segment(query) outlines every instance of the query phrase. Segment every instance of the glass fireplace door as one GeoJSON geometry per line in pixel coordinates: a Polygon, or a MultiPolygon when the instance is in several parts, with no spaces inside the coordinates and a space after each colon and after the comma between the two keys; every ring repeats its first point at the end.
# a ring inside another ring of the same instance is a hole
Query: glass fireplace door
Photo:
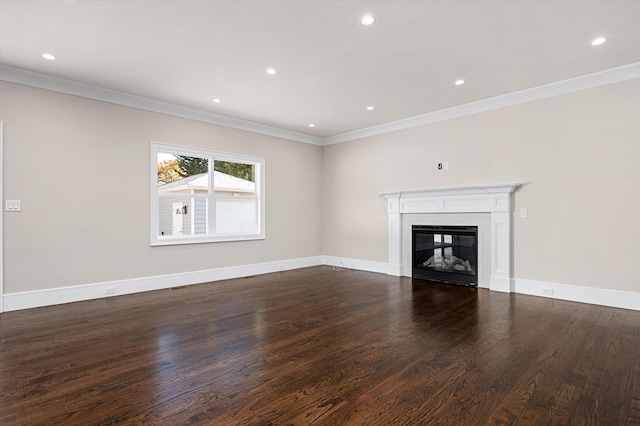
{"type": "Polygon", "coordinates": [[[413,277],[423,279],[469,285],[477,285],[477,227],[455,226],[413,226],[412,232],[413,260],[413,277]]]}

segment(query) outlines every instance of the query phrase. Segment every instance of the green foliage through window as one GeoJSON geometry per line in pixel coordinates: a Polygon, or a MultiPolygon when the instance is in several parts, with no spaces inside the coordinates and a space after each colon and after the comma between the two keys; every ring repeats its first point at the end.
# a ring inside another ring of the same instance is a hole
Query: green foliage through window
{"type": "MultiPolygon", "coordinates": [[[[223,173],[242,179],[255,182],[254,165],[216,160],[214,162],[214,170],[223,173]]],[[[186,177],[208,172],[208,159],[195,157],[176,155],[177,163],[179,167],[179,173],[184,177],[186,177]]]]}
{"type": "Polygon", "coordinates": [[[179,173],[184,177],[186,177],[208,172],[208,158],[202,158],[192,157],[186,156],[176,155],[177,160],[179,168],[179,173]]]}
{"type": "Polygon", "coordinates": [[[231,162],[221,161],[216,160],[214,163],[214,169],[219,172],[227,174],[235,177],[253,182],[255,182],[254,165],[231,162]]]}

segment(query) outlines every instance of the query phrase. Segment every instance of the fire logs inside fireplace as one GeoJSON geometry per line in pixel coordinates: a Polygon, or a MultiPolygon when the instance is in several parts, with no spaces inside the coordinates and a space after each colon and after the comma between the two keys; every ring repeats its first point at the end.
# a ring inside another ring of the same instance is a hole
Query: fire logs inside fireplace
{"type": "Polygon", "coordinates": [[[412,226],[413,265],[413,277],[422,279],[466,285],[477,286],[477,227],[473,226],[412,226]]]}
{"type": "Polygon", "coordinates": [[[469,260],[464,260],[452,255],[450,258],[447,258],[432,256],[426,261],[423,264],[423,266],[434,268],[438,268],[444,270],[449,270],[453,269],[457,271],[465,271],[472,272],[472,267],[469,260]]]}

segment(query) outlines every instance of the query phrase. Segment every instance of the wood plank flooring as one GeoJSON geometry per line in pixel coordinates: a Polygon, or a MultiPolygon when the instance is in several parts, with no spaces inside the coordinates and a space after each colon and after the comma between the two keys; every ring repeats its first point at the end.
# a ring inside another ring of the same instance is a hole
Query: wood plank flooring
{"type": "Polygon", "coordinates": [[[339,271],[323,266],[227,281],[0,314],[0,425],[25,425],[438,425],[640,425],[640,312],[520,295],[512,295],[351,270],[339,271]]]}

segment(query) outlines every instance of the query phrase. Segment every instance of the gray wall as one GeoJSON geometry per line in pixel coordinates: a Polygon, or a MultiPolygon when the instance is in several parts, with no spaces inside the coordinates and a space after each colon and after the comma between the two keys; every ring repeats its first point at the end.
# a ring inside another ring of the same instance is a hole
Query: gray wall
{"type": "Polygon", "coordinates": [[[25,86],[0,82],[0,118],[4,123],[4,154],[5,198],[22,200],[22,212],[5,214],[5,293],[10,293],[202,270],[321,255],[321,147],[281,139],[25,86]],[[154,247],[149,246],[149,153],[151,141],[264,157],[266,161],[266,240],[255,241],[154,247]]]}
{"type": "Polygon", "coordinates": [[[629,81],[322,148],[310,145],[4,82],[0,83],[0,120],[4,120],[4,158],[5,199],[22,199],[22,213],[5,213],[5,293],[9,293],[202,270],[321,255],[387,262],[387,222],[385,201],[378,192],[512,182],[524,183],[514,198],[516,212],[523,206],[530,212],[527,220],[514,215],[514,272],[516,278],[607,289],[640,292],[640,284],[634,267],[640,257],[640,223],[637,211],[640,195],[640,80],[629,81]],[[266,157],[266,241],[256,241],[157,247],[149,247],[149,143],[153,141],[266,157]],[[436,171],[435,163],[448,160],[451,168],[445,172],[436,171]]]}
{"type": "Polygon", "coordinates": [[[523,186],[515,195],[515,212],[525,206],[530,217],[523,219],[514,214],[514,272],[516,278],[609,289],[640,292],[640,280],[635,266],[640,259],[640,121],[640,79],[436,123],[327,147],[323,151],[323,254],[328,255],[387,262],[387,226],[386,203],[378,192],[499,183],[521,182],[523,186]],[[436,171],[436,163],[448,160],[449,171],[436,171]]]}

